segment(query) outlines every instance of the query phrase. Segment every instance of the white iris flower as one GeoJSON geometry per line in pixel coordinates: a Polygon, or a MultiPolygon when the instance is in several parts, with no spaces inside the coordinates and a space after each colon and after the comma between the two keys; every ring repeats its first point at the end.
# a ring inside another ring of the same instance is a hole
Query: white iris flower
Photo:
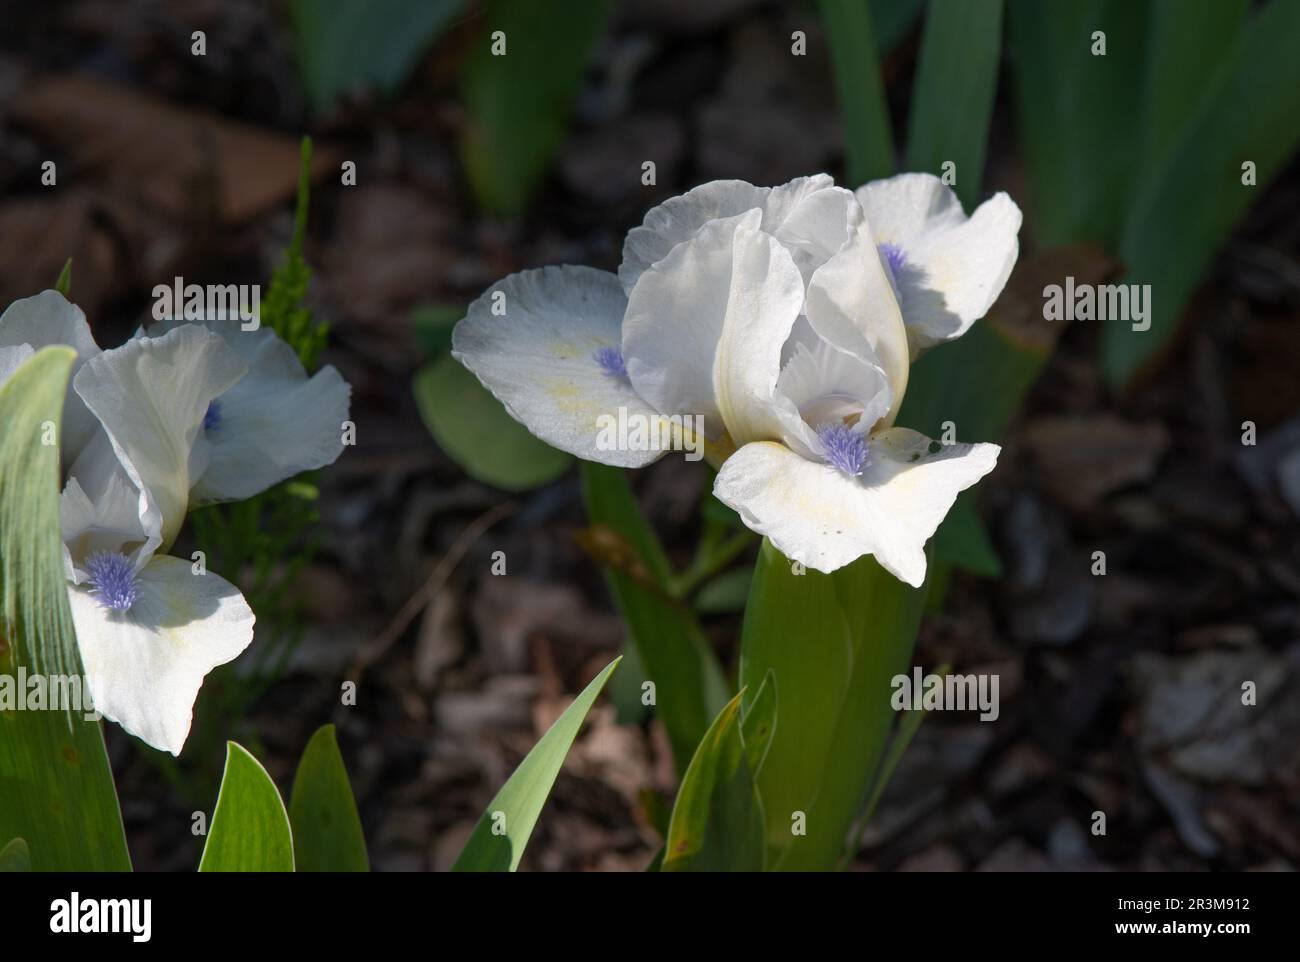
{"type": "Polygon", "coordinates": [[[83,664],[96,709],[154,747],[179,754],[188,735],[194,702],[206,673],[238,656],[253,640],[254,615],[237,587],[220,577],[167,554],[192,503],[246,498],[302,471],[330,464],[342,451],[341,426],[348,413],[349,387],[331,366],[309,379],[291,348],[269,330],[242,332],[234,322],[166,323],[106,353],[96,348],[82,313],[53,291],[15,303],[0,319],[0,382],[38,346],[66,342],[79,351],[64,420],[86,411],[92,430],[72,443],[65,429],[63,454],[69,467],[60,509],[70,603],[83,664]]]}
{"type": "Polygon", "coordinates": [[[721,464],[713,492],[788,557],[827,573],[869,553],[900,580],[919,586],[925,577],[925,546],[958,494],[993,469],[1000,448],[991,444],[936,444],[916,432],[892,426],[907,385],[909,364],[923,349],[963,333],[996,299],[1016,259],[1020,211],[1002,194],[985,204],[968,221],[948,189],[927,175],[906,175],[867,185],[854,195],[820,174],[771,189],[731,180],[708,183],[653,209],[626,240],[618,276],[581,267],[554,267],[511,275],[476,300],[453,334],[453,352],[535,435],[582,458],[623,466],[642,466],[662,454],[659,450],[608,451],[597,448],[598,418],[624,408],[648,417],[702,414],[711,462],[721,464]]]}

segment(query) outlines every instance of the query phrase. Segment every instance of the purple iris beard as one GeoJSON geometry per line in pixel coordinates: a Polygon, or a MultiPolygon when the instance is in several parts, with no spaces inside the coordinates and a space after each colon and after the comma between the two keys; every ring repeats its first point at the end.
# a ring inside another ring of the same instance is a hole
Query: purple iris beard
{"type": "Polygon", "coordinates": [[[128,611],[139,598],[139,586],[132,564],[128,558],[122,554],[104,551],[95,553],[87,557],[84,565],[88,574],[88,582],[91,587],[91,592],[106,609],[123,612],[128,611]]]}
{"type": "Polygon", "coordinates": [[[870,462],[868,439],[861,434],[855,433],[839,421],[825,424],[815,430],[824,445],[826,461],[848,477],[858,477],[870,462]]]}

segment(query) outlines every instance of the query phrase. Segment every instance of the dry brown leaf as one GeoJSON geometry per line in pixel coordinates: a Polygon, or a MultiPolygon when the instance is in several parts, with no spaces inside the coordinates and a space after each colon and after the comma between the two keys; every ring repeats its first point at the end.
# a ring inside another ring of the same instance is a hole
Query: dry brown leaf
{"type": "MultiPolygon", "coordinates": [[[[88,76],[67,74],[41,78],[26,88],[13,104],[14,116],[71,153],[80,171],[89,171],[141,197],[148,204],[182,216],[206,210],[222,223],[242,223],[270,210],[294,194],[299,173],[299,144],[292,138],[228,120],[211,113],[175,106],[149,95],[88,76]]],[[[314,178],[339,165],[333,150],[317,147],[313,159],[314,178]]]]}
{"type": "Polygon", "coordinates": [[[1033,420],[1023,432],[1024,443],[1031,453],[1046,484],[1060,502],[1076,509],[1087,509],[1104,495],[1133,483],[1149,480],[1154,474],[1159,460],[1169,446],[1169,436],[1165,427],[1157,422],[1135,424],[1111,415],[1087,418],[1046,417],[1033,420]]]}

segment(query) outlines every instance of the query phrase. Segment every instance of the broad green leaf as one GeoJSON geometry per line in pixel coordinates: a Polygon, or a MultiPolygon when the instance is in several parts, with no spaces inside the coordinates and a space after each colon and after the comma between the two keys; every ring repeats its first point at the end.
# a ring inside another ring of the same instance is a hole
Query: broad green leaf
{"type": "Polygon", "coordinates": [[[1237,56],[1249,0],[1154,0],[1151,4],[1148,52],[1143,87],[1142,141],[1140,175],[1156,175],[1199,106],[1211,92],[1228,77],[1223,65],[1237,56]]]}
{"type": "Polygon", "coordinates": [[[302,756],[293,785],[289,809],[296,868],[303,872],[328,871],[364,872],[370,870],[363,831],[346,768],[339,750],[334,725],[324,725],[313,734],[302,756]]]}
{"type": "Polygon", "coordinates": [[[764,676],[773,673],[780,715],[757,782],[766,820],[767,868],[782,870],[820,870],[836,865],[883,754],[892,719],[890,679],[907,669],[925,601],[925,589],[912,589],[886,572],[868,555],[830,575],[794,566],[766,541],[760,553],[743,628],[740,661],[740,684],[756,699],[764,676]]]}
{"type": "Polygon", "coordinates": [[[979,200],[1001,48],[1002,0],[929,0],[917,74],[914,82],[905,169],[943,175],[942,165],[949,160],[955,164],[955,190],[969,209],[979,200]]]}
{"type": "Polygon", "coordinates": [[[243,747],[232,741],[227,743],[227,755],[222,781],[199,868],[200,872],[263,871],[293,872],[295,868],[293,836],[288,815],[276,786],[261,764],[243,747]]]}
{"type": "MultiPolygon", "coordinates": [[[[47,690],[70,691],[83,688],[83,671],[76,643],[63,568],[59,518],[59,446],[42,442],[58,438],[66,385],[76,352],[66,347],[48,347],[29,359],[0,388],[0,676],[6,679],[45,677],[47,690]]],[[[34,871],[127,871],[131,867],[113,780],[100,726],[81,711],[19,709],[17,699],[25,694],[0,682],[0,839],[25,838],[34,871]]]]}
{"type": "Polygon", "coordinates": [[[1007,16],[1015,68],[1020,136],[1030,175],[1029,198],[1016,198],[1030,212],[1038,245],[1046,247],[1082,240],[1094,241],[1114,250],[1128,202],[1131,178],[1138,159],[1134,145],[1140,141],[1140,98],[1133,93],[1142,75],[1149,5],[1131,0],[1077,0],[1049,4],[1036,0],[1009,0],[1007,16]],[[1104,33],[1105,55],[1093,55],[1094,33],[1104,33]]]}
{"type": "Polygon", "coordinates": [[[749,770],[755,778],[761,771],[777,722],[777,693],[774,673],[769,671],[764,677],[758,691],[748,705],[744,706],[741,724],[742,737],[746,747],[746,756],[749,770]]]}
{"type": "Polygon", "coordinates": [[[620,659],[616,658],[592,680],[531,750],[488,806],[453,867],[453,871],[515,871],[556,778],[586,716],[620,659]]]}
{"type": "Polygon", "coordinates": [[[695,609],[702,614],[724,614],[742,610],[747,599],[753,571],[751,567],[745,566],[727,571],[707,582],[701,587],[695,597],[695,609]]]}
{"type": "Polygon", "coordinates": [[[414,393],[422,419],[441,448],[469,475],[477,480],[510,491],[528,490],[555,480],[572,464],[572,457],[539,440],[506,412],[502,404],[485,389],[474,375],[447,354],[421,370],[415,377],[414,393]]]}
{"type": "Polygon", "coordinates": [[[761,871],[764,863],[764,818],[742,735],[740,711],[742,691],[727,704],[706,733],[688,767],[675,803],[665,844],[661,871],[761,871]]]}
{"type": "Polygon", "coordinates": [[[481,206],[497,215],[519,214],[544,176],[565,133],[571,108],[596,42],[604,32],[610,0],[569,0],[560,16],[550,5],[532,0],[487,0],[476,46],[463,68],[462,83],[467,114],[460,142],[460,153],[470,185],[481,206]],[[493,46],[504,45],[504,52],[494,56],[493,46]]]}
{"type": "MultiPolygon", "coordinates": [[[[877,773],[859,821],[859,826],[852,846],[845,851],[845,859],[852,859],[860,845],[860,835],[870,823],[876,808],[898,765],[928,712],[923,708],[902,712],[895,732],[890,742],[888,752],[877,773]]],[[[951,665],[944,664],[933,673],[943,678],[951,669],[951,665]]]]}
{"type": "Polygon", "coordinates": [[[394,92],[405,82],[422,53],[465,6],[465,0],[372,0],[366,3],[328,3],[317,0],[292,0],[290,7],[298,63],[308,97],[316,110],[328,107],[339,94],[364,86],[373,86],[386,95],[394,92]]]}
{"type": "Polygon", "coordinates": [[[912,28],[919,16],[926,0],[870,0],[870,13],[876,44],[877,53],[882,59],[900,43],[912,28]]]}
{"type": "Polygon", "coordinates": [[[0,848],[0,873],[31,872],[31,859],[28,847],[23,838],[14,838],[2,848],[0,848]]]}
{"type": "Polygon", "coordinates": [[[642,515],[622,469],[585,462],[581,465],[584,495],[591,526],[584,539],[585,548],[602,563],[608,583],[646,672],[638,684],[651,680],[655,686],[655,712],[664,723],[679,771],[684,770],[710,723],[727,700],[728,687],[718,660],[690,609],[667,590],[672,571],[657,538],[642,515]]]}
{"type": "Polygon", "coordinates": [[[871,14],[867,0],[820,0],[820,8],[825,25],[834,71],[840,116],[845,135],[846,173],[849,188],[855,188],[870,180],[890,176],[895,172],[892,129],[877,57],[871,14]]]}
{"type": "Polygon", "coordinates": [[[1102,335],[1102,368],[1111,384],[1125,383],[1146,360],[1167,344],[1190,297],[1212,257],[1245,211],[1262,196],[1266,184],[1281,171],[1300,143],[1300,57],[1296,53],[1296,37],[1300,36],[1300,3],[1278,1],[1267,5],[1249,22],[1219,69],[1222,75],[1204,83],[1208,93],[1162,163],[1144,178],[1139,195],[1134,198],[1120,248],[1121,259],[1130,267],[1125,283],[1150,285],[1149,330],[1134,330],[1126,321],[1104,323],[1102,335]],[[1248,161],[1255,165],[1256,186],[1243,185],[1243,166],[1248,161]]]}

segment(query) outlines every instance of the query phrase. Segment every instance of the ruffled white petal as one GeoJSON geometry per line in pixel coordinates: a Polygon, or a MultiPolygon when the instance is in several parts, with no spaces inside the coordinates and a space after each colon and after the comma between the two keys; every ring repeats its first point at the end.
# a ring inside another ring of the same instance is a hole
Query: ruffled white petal
{"type": "MultiPolygon", "coordinates": [[[[57,291],[48,290],[39,294],[13,302],[0,317],[0,353],[5,348],[27,345],[34,350],[57,344],[72,346],[78,353],[71,372],[63,413],[60,448],[64,466],[70,465],[98,427],[97,422],[73,390],[71,380],[86,361],[100,353],[83,312],[57,291]]],[[[4,358],[0,357],[0,384],[6,379],[4,358]]]]}
{"type": "Polygon", "coordinates": [[[741,180],[722,180],[709,182],[668,200],[648,212],[640,226],[628,232],[618,275],[628,295],[646,269],[665,258],[676,245],[690,239],[708,222],[733,217],[754,209],[762,210],[761,230],[776,237],[790,252],[806,280],[813,269],[843,247],[862,215],[853,195],[835,185],[828,174],[796,179],[776,188],[757,187],[741,180]]]}
{"type": "Polygon", "coordinates": [[[821,174],[811,177],[799,178],[773,190],[764,208],[763,230],[773,235],[789,250],[807,285],[816,269],[851,243],[864,218],[860,205],[851,191],[835,186],[830,175],[821,174]]]}
{"type": "Polygon", "coordinates": [[[908,379],[910,359],[907,335],[897,301],[873,243],[870,227],[864,221],[856,229],[851,243],[814,271],[807,293],[806,315],[813,329],[823,338],[839,349],[882,368],[888,376],[893,404],[885,417],[885,423],[890,425],[902,402],[908,379]]]}
{"type": "Polygon", "coordinates": [[[159,530],[163,551],[172,543],[185,517],[191,484],[191,469],[202,464],[194,449],[209,403],[230,389],[247,371],[246,363],[217,334],[188,323],[158,338],[136,338],[87,362],[73,381],[78,394],[101,421],[127,473],[141,491],[141,516],[145,531],[159,530]]]}
{"type": "Polygon", "coordinates": [[[95,708],[153,747],[179,755],[190,729],[193,706],[203,679],[210,670],[237,657],[253,640],[254,615],[237,588],[213,573],[195,575],[189,562],[166,556],[155,556],[139,573],[139,598],[128,612],[115,612],[103,607],[85,588],[69,586],[69,597],[80,650],[95,708]]]}
{"type": "Polygon", "coordinates": [[[936,176],[926,173],[902,173],[889,178],[872,181],[858,188],[855,193],[865,213],[877,243],[896,243],[906,248],[924,233],[956,227],[966,220],[960,201],[955,193],[936,176]]]}
{"type": "Polygon", "coordinates": [[[895,244],[905,259],[895,278],[914,357],[938,343],[958,337],[987,312],[1004,287],[1018,256],[1018,232],[1023,218],[1018,207],[1004,192],[994,195],[967,218],[955,193],[933,175],[912,173],[872,182],[856,191],[878,245],[895,244]]]}
{"type": "Polygon", "coordinates": [[[474,374],[515,419],[552,446],[588,460],[624,467],[639,467],[654,461],[663,451],[607,449],[600,443],[603,415],[617,419],[621,407],[630,415],[658,423],[658,411],[639,396],[628,379],[610,374],[596,358],[601,349],[619,349],[626,299],[615,275],[586,267],[566,266],[520,272],[501,280],[475,301],[453,331],[453,356],[474,374]],[[501,302],[505,314],[493,314],[493,306],[501,302]]]}
{"type": "MultiPolygon", "coordinates": [[[[207,466],[192,479],[191,499],[198,504],[249,498],[290,477],[333,463],[343,451],[342,428],[349,415],[350,387],[334,367],[328,365],[309,378],[295,351],[270,328],[244,331],[239,320],[210,319],[199,323],[220,336],[246,362],[248,373],[217,399],[219,414],[213,429],[203,431],[207,444],[207,466]]],[[[149,328],[148,335],[158,337],[185,323],[168,319],[149,328]]]]}
{"type": "Polygon", "coordinates": [[[675,196],[648,211],[641,225],[631,230],[625,239],[618,275],[624,291],[630,295],[635,283],[647,269],[664,258],[678,244],[693,237],[699,229],[711,221],[736,216],[749,210],[762,207],[771,192],[770,188],[755,186],[741,180],[719,180],[703,184],[681,195],[675,196]]]}
{"type": "Polygon", "coordinates": [[[784,555],[819,571],[832,572],[866,554],[872,554],[885,569],[915,588],[923,583],[926,570],[925,546],[959,494],[994,468],[1000,448],[991,444],[953,444],[929,454],[930,440],[916,432],[895,427],[871,437],[869,465],[860,477],[851,478],[827,464],[805,459],[780,443],[764,442],[745,445],[724,463],[715,481],[714,495],[737,511],[748,526],[768,538],[784,555]]]}

